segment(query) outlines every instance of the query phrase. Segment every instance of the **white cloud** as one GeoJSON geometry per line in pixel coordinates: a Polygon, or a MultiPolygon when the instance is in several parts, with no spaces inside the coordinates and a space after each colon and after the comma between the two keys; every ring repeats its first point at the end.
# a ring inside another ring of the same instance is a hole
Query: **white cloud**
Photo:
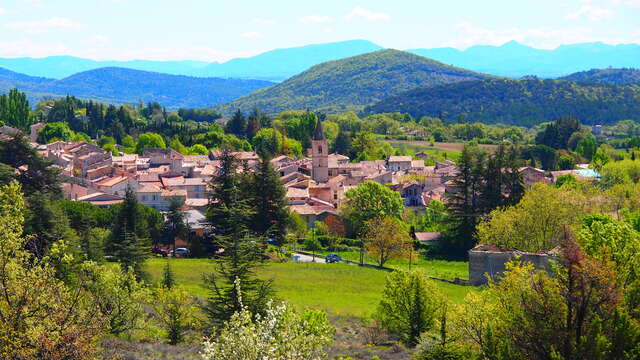
{"type": "Polygon", "coordinates": [[[323,32],[326,33],[330,33],[334,32],[334,29],[331,27],[327,27],[323,29],[323,32]]]}
{"type": "Polygon", "coordinates": [[[259,18],[253,18],[252,21],[252,23],[262,25],[275,25],[278,23],[277,21],[273,19],[259,18]]]}
{"type": "Polygon", "coordinates": [[[631,7],[633,7],[640,8],[640,0],[626,0],[628,1],[624,1],[624,5],[631,7]]]}
{"type": "Polygon", "coordinates": [[[332,18],[328,16],[318,15],[308,15],[310,16],[305,16],[298,19],[298,22],[303,23],[324,23],[331,22],[332,18]]]}
{"type": "MultiPolygon", "coordinates": [[[[552,49],[562,44],[567,44],[597,41],[603,40],[595,34],[591,28],[587,27],[576,27],[554,28],[547,27],[533,28],[520,28],[494,29],[479,27],[469,23],[461,23],[454,26],[451,32],[453,40],[444,43],[441,45],[459,48],[465,48],[470,46],[479,44],[492,45],[501,45],[511,40],[515,40],[521,43],[539,48],[552,49]]],[[[609,41],[614,43],[625,42],[623,39],[609,41]]]]}
{"type": "Polygon", "coordinates": [[[108,37],[103,35],[96,35],[88,39],[87,43],[90,45],[105,45],[110,43],[111,41],[112,40],[108,37]]]}
{"type": "Polygon", "coordinates": [[[614,13],[612,10],[600,7],[589,5],[583,5],[580,9],[575,12],[570,13],[565,17],[570,20],[574,20],[579,19],[584,17],[592,21],[599,21],[605,19],[609,19],[613,17],[614,13]]]}
{"type": "Polygon", "coordinates": [[[44,5],[44,4],[43,0],[22,0],[27,4],[36,7],[43,7],[44,5]]]}
{"type": "Polygon", "coordinates": [[[6,14],[6,10],[2,8],[0,8],[0,15],[2,15],[6,14]]]}
{"type": "Polygon", "coordinates": [[[382,12],[373,12],[363,8],[359,6],[357,6],[348,14],[345,17],[346,20],[351,20],[359,18],[369,21],[387,21],[390,19],[390,15],[382,12]]]}
{"type": "Polygon", "coordinates": [[[259,32],[246,32],[240,35],[242,36],[242,37],[250,39],[258,39],[263,37],[263,35],[259,32]]]}
{"type": "Polygon", "coordinates": [[[44,20],[29,21],[17,22],[5,24],[6,28],[22,31],[31,34],[39,34],[46,33],[51,30],[54,29],[71,30],[81,28],[82,25],[74,21],[67,18],[53,17],[52,18],[44,20]]]}

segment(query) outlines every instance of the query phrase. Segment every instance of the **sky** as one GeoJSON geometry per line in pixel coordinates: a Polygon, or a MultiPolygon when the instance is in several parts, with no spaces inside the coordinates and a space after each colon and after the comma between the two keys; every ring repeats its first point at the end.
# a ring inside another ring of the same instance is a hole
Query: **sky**
{"type": "Polygon", "coordinates": [[[251,56],[272,49],[356,39],[366,39],[385,47],[400,49],[451,47],[462,49],[475,45],[500,45],[511,40],[539,48],[554,48],[562,44],[600,41],[609,44],[640,43],[640,0],[370,0],[364,1],[336,0],[90,0],[0,0],[0,57],[41,57],[57,55],[70,55],[101,60],[183,60],[226,61],[232,58],[251,56]]]}

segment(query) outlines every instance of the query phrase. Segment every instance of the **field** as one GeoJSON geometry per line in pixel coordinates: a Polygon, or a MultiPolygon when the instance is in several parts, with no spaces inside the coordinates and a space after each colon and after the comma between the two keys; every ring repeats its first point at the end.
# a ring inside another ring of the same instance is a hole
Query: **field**
{"type": "MultiPolygon", "coordinates": [[[[258,271],[260,277],[273,280],[278,297],[300,308],[311,308],[324,310],[333,315],[351,315],[359,317],[364,317],[373,313],[379,301],[387,273],[386,271],[359,267],[355,265],[339,264],[293,263],[268,263],[258,271]]],[[[212,271],[214,266],[213,261],[204,259],[170,259],[178,284],[185,286],[193,294],[200,298],[206,298],[207,290],[203,286],[203,275],[212,271]]],[[[431,280],[437,288],[453,302],[459,303],[469,291],[477,291],[477,288],[455,285],[439,281],[431,280]]],[[[168,259],[154,258],[147,261],[147,270],[154,281],[158,281],[162,275],[163,267],[168,259]]]]}
{"type": "MultiPolygon", "coordinates": [[[[411,268],[420,268],[428,275],[452,280],[456,278],[463,279],[468,279],[468,263],[464,261],[428,260],[419,255],[418,258],[411,261],[411,268]]],[[[355,261],[360,261],[360,253],[356,251],[340,252],[320,251],[316,253],[325,255],[331,253],[339,254],[343,259],[355,261]]],[[[409,261],[405,259],[393,259],[385,262],[385,267],[403,269],[407,270],[410,266],[409,261]]],[[[364,255],[364,262],[368,264],[376,264],[376,259],[368,254],[364,255]]]]}
{"type": "MultiPolygon", "coordinates": [[[[465,143],[451,143],[435,142],[432,147],[431,142],[425,141],[403,140],[396,140],[386,139],[382,141],[387,142],[395,148],[402,149],[409,155],[412,155],[418,152],[424,152],[430,155],[434,160],[441,161],[448,159],[455,161],[455,160],[462,149],[465,143]]],[[[480,147],[493,152],[497,147],[497,145],[482,145],[481,143],[480,147]]]]}

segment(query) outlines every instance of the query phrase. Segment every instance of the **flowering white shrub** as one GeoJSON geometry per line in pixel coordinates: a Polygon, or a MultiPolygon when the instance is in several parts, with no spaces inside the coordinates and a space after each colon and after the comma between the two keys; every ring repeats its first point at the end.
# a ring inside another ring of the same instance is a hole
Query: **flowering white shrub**
{"type": "Polygon", "coordinates": [[[296,312],[284,303],[276,305],[269,301],[265,316],[256,315],[256,319],[252,320],[251,313],[245,309],[234,314],[216,339],[205,340],[202,355],[205,360],[297,360],[301,359],[310,360],[325,359],[327,355],[325,349],[332,342],[335,329],[328,323],[325,312],[308,310],[300,314],[296,312]]]}

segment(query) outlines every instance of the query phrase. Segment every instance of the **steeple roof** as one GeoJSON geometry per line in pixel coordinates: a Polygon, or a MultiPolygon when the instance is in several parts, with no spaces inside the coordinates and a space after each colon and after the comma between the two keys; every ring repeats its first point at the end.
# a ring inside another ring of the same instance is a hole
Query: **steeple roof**
{"type": "Polygon", "coordinates": [[[318,119],[315,130],[313,138],[313,140],[326,140],[322,127],[322,123],[320,119],[318,119]]]}

